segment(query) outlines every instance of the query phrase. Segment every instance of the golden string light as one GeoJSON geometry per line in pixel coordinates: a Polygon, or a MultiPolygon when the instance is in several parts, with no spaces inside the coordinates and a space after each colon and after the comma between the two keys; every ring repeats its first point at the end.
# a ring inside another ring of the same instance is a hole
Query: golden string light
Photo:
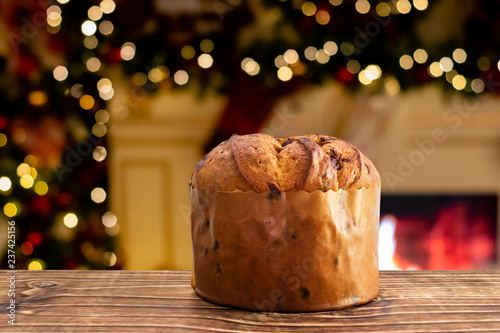
{"type": "Polygon", "coordinates": [[[10,179],[8,177],[4,176],[0,178],[0,191],[5,192],[9,191],[11,189],[12,183],[10,179]]]}
{"type": "Polygon", "coordinates": [[[407,0],[398,0],[396,3],[396,9],[402,14],[408,14],[411,10],[412,7],[410,2],[407,0]]]}
{"type": "Polygon", "coordinates": [[[326,64],[330,59],[330,55],[323,49],[321,49],[317,51],[316,56],[316,61],[321,64],[326,64]]]}
{"type": "Polygon", "coordinates": [[[365,14],[369,12],[371,7],[369,2],[366,0],[357,0],[355,4],[355,10],[362,14],[365,14]]]}
{"type": "Polygon", "coordinates": [[[179,85],[184,85],[188,82],[189,78],[189,76],[187,72],[183,70],[178,70],[174,75],[174,82],[179,85]]]}
{"type": "Polygon", "coordinates": [[[360,69],[361,69],[361,65],[360,64],[357,60],[352,59],[350,60],[349,60],[346,66],[347,70],[352,74],[355,74],[359,73],[360,69]]]}
{"type": "Polygon", "coordinates": [[[81,30],[84,35],[89,36],[94,35],[97,30],[97,26],[96,23],[90,20],[86,20],[81,26],[81,30]]]}
{"type": "Polygon", "coordinates": [[[63,221],[64,225],[69,228],[73,228],[77,226],[78,222],[78,217],[73,213],[68,213],[64,216],[63,221]]]}
{"type": "Polygon", "coordinates": [[[295,50],[291,49],[290,49],[286,51],[283,56],[286,63],[289,64],[294,64],[299,61],[299,56],[297,52],[295,50]]]}
{"type": "Polygon", "coordinates": [[[459,48],[455,49],[452,56],[454,61],[460,64],[465,62],[467,58],[467,54],[466,54],[465,50],[461,49],[462,48],[459,48]]]}
{"type": "Polygon", "coordinates": [[[316,60],[316,54],[318,51],[318,49],[317,48],[313,46],[310,46],[306,48],[304,52],[304,55],[307,60],[312,61],[316,60]]]}
{"type": "Polygon", "coordinates": [[[330,56],[331,56],[335,55],[338,51],[338,47],[336,43],[333,41],[327,41],[323,46],[324,51],[330,56]]]}
{"type": "Polygon", "coordinates": [[[427,52],[423,49],[418,49],[414,51],[413,56],[414,59],[416,63],[422,64],[426,62],[428,58],[428,56],[427,52]]]}
{"type": "Polygon", "coordinates": [[[408,70],[412,68],[414,63],[414,62],[413,58],[409,55],[404,55],[400,57],[399,63],[402,69],[408,70]]]}
{"type": "Polygon", "coordinates": [[[453,61],[448,57],[443,57],[439,62],[440,68],[441,68],[443,72],[448,72],[452,70],[453,68],[453,61]]]}
{"type": "Polygon", "coordinates": [[[278,69],[277,74],[278,78],[282,81],[286,81],[284,82],[291,80],[293,76],[293,74],[292,70],[288,67],[282,67],[278,69]]]}
{"type": "Polygon", "coordinates": [[[307,1],[303,3],[301,9],[304,15],[308,16],[312,16],[315,15],[317,9],[316,5],[313,2],[307,1]]]}

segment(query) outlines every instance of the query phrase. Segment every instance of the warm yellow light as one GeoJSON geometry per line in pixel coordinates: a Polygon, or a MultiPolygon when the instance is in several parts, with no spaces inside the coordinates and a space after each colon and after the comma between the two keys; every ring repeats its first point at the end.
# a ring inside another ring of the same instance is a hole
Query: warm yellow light
{"type": "Polygon", "coordinates": [[[84,88],[82,84],[77,83],[73,85],[70,90],[71,95],[75,98],[80,98],[83,96],[84,88]]]}
{"type": "Polygon", "coordinates": [[[329,0],[330,4],[332,4],[334,6],[338,6],[342,4],[343,0],[329,0]]]}
{"type": "Polygon", "coordinates": [[[331,56],[335,55],[338,51],[338,47],[336,43],[332,41],[329,41],[324,44],[323,48],[325,52],[326,53],[331,56]]]}
{"type": "Polygon", "coordinates": [[[28,97],[29,103],[35,106],[40,106],[44,105],[47,101],[47,95],[45,92],[41,91],[33,91],[29,93],[28,97]]]}
{"type": "Polygon", "coordinates": [[[187,72],[183,70],[178,70],[174,75],[174,82],[179,85],[184,85],[188,82],[189,78],[189,76],[187,72]]]}
{"type": "Polygon", "coordinates": [[[114,227],[117,223],[117,219],[116,215],[111,212],[106,212],[102,217],[102,221],[103,225],[109,228],[110,228],[114,227]]]}
{"type": "Polygon", "coordinates": [[[33,167],[36,167],[37,163],[37,160],[35,156],[30,154],[31,155],[27,155],[24,159],[24,162],[28,164],[33,167]]]}
{"type": "Polygon", "coordinates": [[[330,19],[331,18],[329,13],[327,11],[323,10],[319,10],[315,15],[315,18],[318,24],[323,25],[325,25],[329,23],[330,19]]]}
{"type": "Polygon", "coordinates": [[[138,86],[141,86],[147,83],[148,78],[146,74],[142,72],[138,72],[134,74],[132,78],[133,83],[138,86]]]}
{"type": "Polygon", "coordinates": [[[241,65],[242,69],[248,74],[253,76],[254,75],[258,74],[260,70],[260,67],[258,63],[251,58],[246,58],[242,60],[241,65]]]}
{"type": "Polygon", "coordinates": [[[485,87],[483,80],[479,79],[474,79],[473,81],[472,79],[471,86],[472,89],[475,93],[479,93],[478,94],[483,92],[485,87]]]}
{"type": "Polygon", "coordinates": [[[31,171],[31,167],[26,163],[22,163],[18,166],[17,170],[17,174],[20,178],[21,177],[25,175],[29,175],[31,171]]]}
{"type": "Polygon", "coordinates": [[[97,146],[93,151],[93,157],[95,161],[101,162],[105,160],[107,156],[107,150],[102,146],[97,146]]]}
{"type": "Polygon", "coordinates": [[[303,13],[307,16],[311,16],[315,15],[317,9],[316,5],[313,2],[307,1],[303,3],[301,9],[303,13]]]}
{"type": "Polygon", "coordinates": [[[158,68],[152,68],[148,73],[148,77],[150,81],[154,83],[158,83],[162,81],[163,79],[163,75],[160,69],[158,68]]]}
{"type": "Polygon", "coordinates": [[[84,22],[81,27],[81,30],[84,35],[89,36],[94,35],[97,30],[97,26],[95,22],[88,20],[84,22]]]}
{"type": "Polygon", "coordinates": [[[114,26],[112,22],[107,20],[103,21],[99,24],[99,30],[101,34],[105,35],[109,35],[113,32],[114,28],[114,26]]]}
{"type": "Polygon", "coordinates": [[[103,256],[103,261],[106,266],[111,267],[115,265],[117,260],[117,258],[115,254],[111,252],[105,252],[103,256]]]}
{"type": "Polygon", "coordinates": [[[20,178],[20,184],[23,188],[28,189],[32,187],[34,183],[34,180],[32,176],[30,175],[25,175],[20,178]]]}
{"type": "Polygon", "coordinates": [[[101,19],[103,15],[103,13],[100,7],[98,6],[92,6],[88,11],[88,18],[94,21],[97,21],[101,19]]]}
{"type": "Polygon", "coordinates": [[[402,14],[408,14],[411,10],[412,7],[410,2],[407,0],[398,0],[396,4],[396,9],[402,14]]]}
{"type": "Polygon", "coordinates": [[[399,62],[400,66],[404,69],[407,70],[412,68],[414,63],[413,58],[409,55],[404,55],[400,58],[399,62]]]}
{"type": "Polygon", "coordinates": [[[283,55],[279,55],[275,58],[274,63],[277,68],[279,68],[287,66],[287,61],[286,63],[285,59],[283,55]]]}
{"type": "Polygon", "coordinates": [[[108,122],[110,118],[110,116],[108,112],[106,110],[102,109],[95,113],[95,119],[97,123],[104,124],[108,122]]]}
{"type": "Polygon", "coordinates": [[[79,103],[80,107],[86,110],[89,110],[93,108],[95,102],[93,97],[90,95],[84,95],[80,98],[79,103]]]}
{"type": "Polygon", "coordinates": [[[210,68],[213,64],[214,61],[211,55],[206,53],[204,53],[199,56],[197,60],[199,66],[205,69],[210,68]]]}
{"type": "Polygon", "coordinates": [[[443,57],[440,61],[439,63],[440,67],[444,72],[448,72],[452,70],[453,68],[453,61],[448,57],[443,57]]]}
{"type": "Polygon", "coordinates": [[[214,47],[214,43],[209,39],[205,39],[200,42],[200,48],[202,52],[209,53],[213,51],[214,47]]]}
{"type": "Polygon", "coordinates": [[[445,76],[446,80],[450,83],[452,83],[453,78],[457,75],[458,75],[458,72],[455,70],[451,70],[450,72],[446,72],[445,76]]]}
{"type": "Polygon", "coordinates": [[[376,7],[375,9],[377,14],[381,17],[385,17],[389,16],[391,12],[391,8],[387,2],[380,2],[376,7]]]}
{"type": "Polygon", "coordinates": [[[185,45],[181,50],[181,56],[185,59],[192,59],[195,55],[195,48],[190,45],[185,45]]]}
{"type": "Polygon", "coordinates": [[[43,266],[41,261],[37,260],[32,260],[28,265],[28,270],[43,270],[43,266]]]}
{"type": "Polygon", "coordinates": [[[466,51],[460,48],[457,48],[453,53],[453,60],[458,63],[463,63],[466,61],[467,57],[466,51]]]}
{"type": "Polygon", "coordinates": [[[422,64],[426,62],[428,58],[428,56],[427,52],[423,49],[418,49],[414,51],[413,57],[416,62],[420,64],[422,64]]]}
{"type": "Polygon", "coordinates": [[[112,0],[104,0],[100,2],[100,7],[103,13],[108,14],[112,13],[115,10],[116,6],[115,2],[112,0]]]}
{"type": "Polygon", "coordinates": [[[53,13],[61,14],[62,12],[60,7],[56,5],[52,5],[48,7],[46,11],[47,15],[47,16],[53,13]]]}
{"type": "Polygon", "coordinates": [[[428,5],[428,0],[413,0],[413,6],[418,10],[422,11],[426,9],[427,9],[428,5]]]}
{"type": "Polygon", "coordinates": [[[34,179],[36,179],[38,175],[38,174],[37,170],[33,167],[31,167],[30,170],[30,176],[34,179]]]}
{"type": "Polygon", "coordinates": [[[64,216],[63,221],[64,225],[69,228],[73,228],[77,226],[78,222],[78,218],[77,217],[74,213],[69,213],[64,216]]]}
{"type": "Polygon", "coordinates": [[[367,85],[371,84],[373,81],[366,76],[366,72],[365,70],[361,70],[358,74],[358,79],[362,84],[367,85]]]}
{"type": "Polygon", "coordinates": [[[54,78],[58,81],[62,81],[65,80],[68,76],[68,71],[66,67],[61,65],[62,66],[58,66],[53,70],[53,74],[54,78]]]}
{"type": "Polygon", "coordinates": [[[329,55],[324,51],[326,50],[320,49],[322,50],[318,50],[316,54],[316,61],[320,62],[319,63],[323,64],[327,63],[330,59],[330,55],[329,55]]]}
{"type": "Polygon", "coordinates": [[[293,73],[291,69],[288,67],[280,67],[282,68],[278,69],[277,74],[278,78],[282,81],[288,81],[293,77],[293,73]]]}
{"type": "Polygon", "coordinates": [[[88,36],[84,38],[84,46],[88,49],[92,49],[96,48],[98,44],[98,40],[96,36],[92,35],[93,36],[88,36]]]}
{"type": "Polygon", "coordinates": [[[109,79],[105,78],[103,78],[99,80],[97,84],[97,87],[99,91],[104,93],[111,90],[112,88],[112,83],[109,79]]]}
{"type": "Polygon", "coordinates": [[[465,88],[467,82],[466,78],[462,75],[457,75],[453,78],[452,83],[453,87],[458,90],[461,90],[465,88]]]}
{"type": "Polygon", "coordinates": [[[48,8],[47,13],[47,24],[51,27],[57,27],[61,24],[62,20],[61,12],[59,7],[57,6],[52,6],[48,8]],[[55,7],[60,10],[57,11],[50,11],[50,9],[55,7]]]}
{"type": "Polygon", "coordinates": [[[479,58],[477,62],[478,66],[478,68],[482,71],[486,71],[490,69],[491,63],[491,62],[488,57],[484,56],[483,56],[479,58]]]}
{"type": "Polygon", "coordinates": [[[307,59],[311,61],[312,61],[316,60],[316,54],[318,50],[317,49],[317,48],[313,46],[310,46],[305,49],[304,54],[306,58],[307,59]]]}
{"type": "Polygon", "coordinates": [[[355,8],[359,13],[364,14],[368,13],[370,10],[370,3],[366,0],[357,0],[355,4],[355,8]]]}
{"type": "Polygon", "coordinates": [[[497,67],[500,72],[500,59],[497,64],[497,67]]]}
{"type": "Polygon", "coordinates": [[[86,65],[87,69],[91,72],[95,72],[99,70],[101,66],[101,63],[99,59],[95,57],[92,57],[87,60],[86,65]]]}
{"type": "Polygon", "coordinates": [[[69,2],[71,0],[57,0],[57,2],[61,4],[65,4],[69,2]]]}
{"type": "Polygon", "coordinates": [[[7,143],[8,141],[7,137],[4,133],[0,133],[0,147],[4,147],[7,143]]]}
{"type": "Polygon", "coordinates": [[[39,195],[44,195],[48,193],[48,190],[49,188],[47,183],[43,181],[40,181],[36,183],[35,188],[35,192],[39,195]]]}
{"type": "Polygon", "coordinates": [[[368,65],[365,70],[365,74],[368,79],[373,80],[379,79],[382,73],[381,68],[377,65],[368,65]]]}
{"type": "Polygon", "coordinates": [[[107,130],[107,127],[103,124],[97,123],[93,125],[92,130],[93,135],[97,137],[102,137],[106,134],[107,130]]]}
{"type": "Polygon", "coordinates": [[[10,202],[6,204],[3,209],[4,214],[8,217],[13,217],[17,215],[18,214],[18,210],[16,205],[14,203],[10,202]]]}
{"type": "Polygon", "coordinates": [[[299,59],[299,57],[298,53],[294,50],[292,49],[288,49],[284,54],[284,59],[288,64],[292,64],[296,63],[299,59]]]}
{"type": "Polygon", "coordinates": [[[348,71],[352,74],[356,74],[360,71],[361,67],[359,62],[356,60],[353,59],[348,62],[346,67],[348,71]]]}
{"type": "Polygon", "coordinates": [[[96,203],[101,203],[105,201],[107,195],[105,190],[99,187],[97,187],[93,189],[91,193],[91,199],[96,203]]]}
{"type": "Polygon", "coordinates": [[[11,189],[12,183],[10,179],[8,177],[4,176],[0,178],[0,191],[5,192],[9,191],[11,189]]]}
{"type": "Polygon", "coordinates": [[[443,71],[439,62],[433,62],[430,66],[429,64],[428,70],[429,74],[434,77],[440,77],[443,73],[443,71]]]}
{"type": "Polygon", "coordinates": [[[340,45],[340,49],[343,55],[349,56],[353,54],[355,49],[353,44],[350,42],[342,42],[340,45]]]}
{"type": "Polygon", "coordinates": [[[123,44],[120,51],[120,56],[123,60],[128,61],[134,58],[136,50],[136,48],[134,44],[130,42],[127,42],[123,44]]]}
{"type": "Polygon", "coordinates": [[[120,229],[118,224],[110,228],[106,227],[105,228],[105,233],[110,236],[112,237],[116,236],[119,232],[120,229]]]}
{"type": "Polygon", "coordinates": [[[400,85],[397,79],[391,76],[392,77],[387,77],[385,80],[385,89],[389,95],[397,95],[400,91],[400,85]]]}
{"type": "Polygon", "coordinates": [[[99,91],[99,97],[104,100],[106,101],[111,99],[114,95],[114,89],[112,88],[109,90],[107,90],[103,92],[101,91],[99,91]]]}

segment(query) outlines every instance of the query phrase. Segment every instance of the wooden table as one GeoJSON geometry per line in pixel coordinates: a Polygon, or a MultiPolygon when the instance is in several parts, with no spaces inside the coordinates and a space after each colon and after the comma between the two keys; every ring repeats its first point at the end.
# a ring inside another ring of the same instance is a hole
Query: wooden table
{"type": "Polygon", "coordinates": [[[9,284],[8,278],[12,271],[0,271],[0,332],[183,332],[188,331],[245,332],[476,332],[500,332],[500,271],[477,272],[467,271],[386,271],[380,272],[380,293],[376,300],[365,305],[345,310],[310,313],[270,313],[246,311],[217,306],[200,299],[190,287],[190,272],[184,271],[20,271],[16,272],[15,291],[16,297],[15,326],[8,324],[9,284]]]}

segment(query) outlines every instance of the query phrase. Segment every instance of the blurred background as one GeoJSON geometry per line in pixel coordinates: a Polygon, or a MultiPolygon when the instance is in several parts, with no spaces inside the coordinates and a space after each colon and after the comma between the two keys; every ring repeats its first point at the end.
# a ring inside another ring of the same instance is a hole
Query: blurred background
{"type": "Polygon", "coordinates": [[[151,0],[143,1],[121,0],[0,0],[0,252],[3,268],[7,268],[8,221],[15,221],[16,261],[17,269],[190,269],[192,265],[188,184],[194,166],[208,150],[232,135],[262,132],[279,137],[315,133],[335,136],[353,143],[374,162],[382,178],[380,242],[380,267],[384,269],[499,269],[500,117],[500,7],[499,1],[407,0],[151,0]]]}

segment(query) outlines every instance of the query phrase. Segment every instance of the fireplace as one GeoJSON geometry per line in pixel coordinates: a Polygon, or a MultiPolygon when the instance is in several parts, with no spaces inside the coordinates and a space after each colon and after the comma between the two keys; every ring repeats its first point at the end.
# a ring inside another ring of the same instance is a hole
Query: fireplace
{"type": "Polygon", "coordinates": [[[474,195],[424,194],[415,195],[382,195],[381,206],[379,253],[380,269],[460,270],[493,269],[498,268],[498,196],[487,194],[474,195]]]}

